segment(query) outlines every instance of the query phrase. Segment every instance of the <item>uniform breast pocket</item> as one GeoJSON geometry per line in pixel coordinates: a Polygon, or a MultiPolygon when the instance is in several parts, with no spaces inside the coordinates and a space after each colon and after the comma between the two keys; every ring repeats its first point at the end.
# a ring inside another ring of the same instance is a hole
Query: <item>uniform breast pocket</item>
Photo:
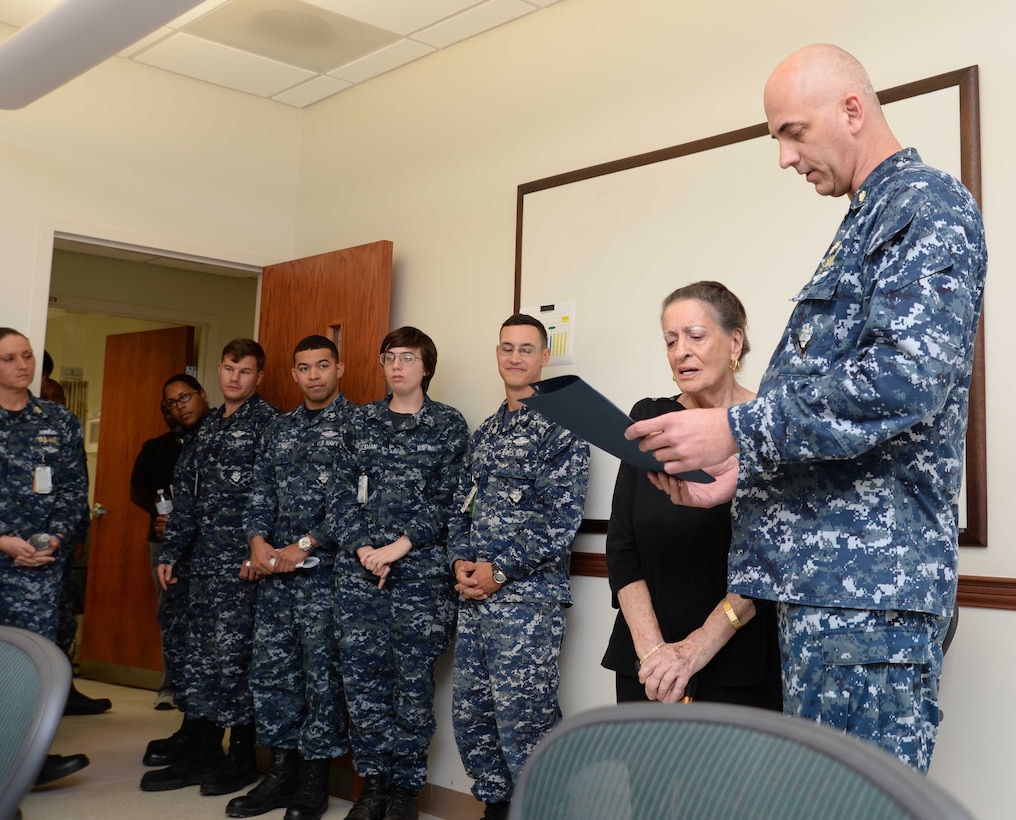
{"type": "Polygon", "coordinates": [[[839,351],[851,346],[850,340],[859,334],[862,322],[861,316],[860,267],[856,265],[838,265],[826,269],[799,292],[794,299],[796,303],[782,341],[781,372],[790,375],[809,375],[826,373],[832,366],[839,351]]]}
{"type": "Polygon", "coordinates": [[[493,471],[493,488],[497,495],[500,507],[507,512],[514,510],[524,511],[532,508],[536,493],[535,486],[536,469],[524,464],[513,464],[498,468],[493,471]]]}

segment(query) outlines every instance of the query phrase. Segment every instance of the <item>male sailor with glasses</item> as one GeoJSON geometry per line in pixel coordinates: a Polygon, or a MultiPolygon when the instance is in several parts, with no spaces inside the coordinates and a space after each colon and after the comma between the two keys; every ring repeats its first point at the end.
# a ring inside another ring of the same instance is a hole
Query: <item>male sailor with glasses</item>
{"type": "Polygon", "coordinates": [[[453,693],[454,734],[467,773],[474,779],[472,794],[486,805],[484,818],[505,818],[520,770],[538,741],[560,720],[558,659],[565,628],[564,608],[571,605],[569,566],[571,544],[581,521],[588,480],[588,445],[520,402],[531,394],[550,356],[546,329],[538,319],[517,313],[503,323],[495,352],[507,399],[473,434],[449,526],[449,558],[460,596],[455,649],[453,693]]]}

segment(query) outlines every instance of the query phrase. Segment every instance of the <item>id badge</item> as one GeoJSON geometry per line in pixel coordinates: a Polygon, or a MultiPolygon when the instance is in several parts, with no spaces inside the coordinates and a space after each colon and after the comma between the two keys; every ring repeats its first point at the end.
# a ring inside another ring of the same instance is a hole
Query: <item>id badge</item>
{"type": "Polygon", "coordinates": [[[38,494],[50,494],[52,491],[52,469],[47,465],[42,465],[35,468],[33,484],[33,491],[38,494]]]}
{"type": "Polygon", "coordinates": [[[472,511],[471,506],[473,503],[478,490],[478,485],[474,484],[462,505],[460,509],[460,513],[468,513],[472,516],[472,511]]]}

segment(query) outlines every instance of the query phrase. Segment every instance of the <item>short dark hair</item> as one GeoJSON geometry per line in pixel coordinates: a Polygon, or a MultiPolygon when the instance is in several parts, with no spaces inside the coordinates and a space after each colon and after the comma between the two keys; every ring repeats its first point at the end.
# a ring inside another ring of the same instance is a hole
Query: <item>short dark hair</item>
{"type": "Polygon", "coordinates": [[[427,392],[432,378],[436,370],[438,356],[436,346],[431,338],[427,334],[412,326],[404,326],[389,332],[381,343],[380,350],[381,354],[395,347],[406,347],[419,349],[426,373],[421,384],[423,391],[427,392]]]}
{"type": "Polygon", "coordinates": [[[173,383],[178,382],[184,383],[194,391],[203,391],[203,388],[196,378],[186,373],[179,373],[167,379],[163,386],[163,395],[165,398],[165,391],[168,386],[173,383]]]}
{"type": "Polygon", "coordinates": [[[322,335],[316,334],[303,338],[295,347],[293,353],[294,363],[297,353],[309,350],[324,349],[329,350],[337,363],[339,359],[338,349],[335,343],[330,339],[322,335]]]}
{"type": "Polygon", "coordinates": [[[9,327],[0,327],[0,341],[10,335],[16,335],[26,339],[29,338],[24,334],[17,330],[9,327]]]}
{"type": "Polygon", "coordinates": [[[531,315],[520,313],[515,313],[503,322],[501,329],[511,326],[531,326],[537,328],[540,334],[542,342],[542,348],[548,348],[548,334],[546,328],[542,322],[531,315]]]}
{"type": "Polygon", "coordinates": [[[44,379],[49,377],[53,372],[55,365],[53,358],[45,349],[44,351],[42,369],[42,375],[44,379]]]}
{"type": "Polygon", "coordinates": [[[225,361],[227,356],[234,362],[238,362],[248,356],[255,358],[258,371],[263,371],[265,364],[265,352],[260,344],[253,339],[245,338],[234,338],[224,346],[220,361],[225,361]]]}
{"type": "Polygon", "coordinates": [[[745,309],[740,299],[722,283],[704,280],[676,289],[663,300],[661,316],[673,302],[694,299],[705,303],[711,307],[718,323],[729,336],[734,330],[740,330],[742,334],[741,358],[747,355],[751,348],[747,334],[747,319],[745,309]]]}

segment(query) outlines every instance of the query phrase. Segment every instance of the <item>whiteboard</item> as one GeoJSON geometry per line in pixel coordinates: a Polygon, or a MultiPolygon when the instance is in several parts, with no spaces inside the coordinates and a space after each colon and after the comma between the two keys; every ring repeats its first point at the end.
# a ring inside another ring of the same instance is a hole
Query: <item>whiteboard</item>
{"type": "MultiPolygon", "coordinates": [[[[746,307],[751,348],[739,380],[755,391],[792,308],[791,301],[820,262],[847,208],[848,200],[817,196],[811,184],[791,170],[779,169],[777,142],[764,135],[608,173],[584,174],[580,171],[520,186],[516,264],[518,305],[547,305],[572,300],[573,346],[570,364],[544,368],[543,378],[577,373],[626,411],[642,397],[675,395],[659,323],[662,299],[677,288],[701,279],[719,280],[739,296],[746,307]]],[[[926,163],[961,177],[960,90],[954,85],[885,105],[886,117],[902,145],[916,147],[926,163]]],[[[618,459],[593,448],[584,518],[601,524],[608,517],[618,459]]]]}

